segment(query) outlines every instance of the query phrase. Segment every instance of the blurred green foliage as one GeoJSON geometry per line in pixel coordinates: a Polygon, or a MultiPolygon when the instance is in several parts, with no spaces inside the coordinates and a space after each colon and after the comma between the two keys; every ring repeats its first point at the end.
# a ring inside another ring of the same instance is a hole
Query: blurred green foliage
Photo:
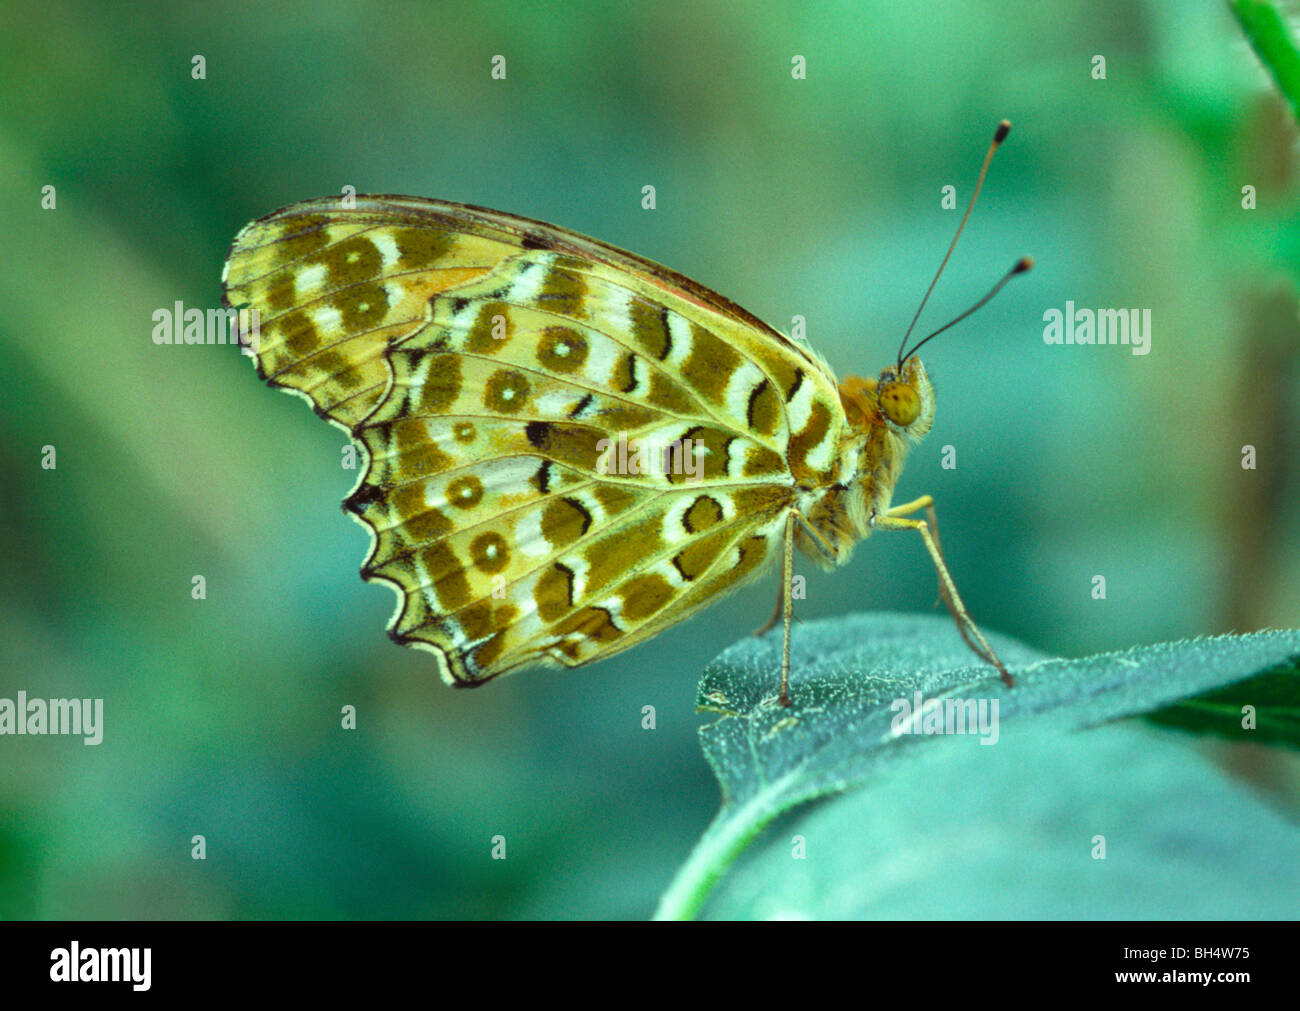
{"type": "MultiPolygon", "coordinates": [[[[707,660],[768,615],[775,575],[639,649],[589,670],[522,674],[471,693],[438,684],[429,658],[387,642],[391,594],[356,577],[367,539],[337,508],[356,476],[338,465],[344,438],[292,398],[268,391],[231,347],[155,347],[152,316],[160,307],[217,305],[224,253],[240,225],[287,202],[354,188],[461,200],[552,221],[670,264],[783,328],[804,315],[810,341],[840,373],[875,373],[891,356],[961,213],[940,209],[940,188],[952,183],[963,203],[995,122],[1015,122],[963,242],[922,321],[937,326],[972,302],[1022,253],[1039,265],[975,318],[927,347],[939,399],[936,427],[909,462],[898,495],[935,494],[949,564],[978,621],[1051,654],[1074,655],[1214,632],[1300,623],[1296,288],[1300,266],[1294,125],[1225,6],[1156,2],[942,4],[923,11],[889,3],[110,5],[58,1],[11,8],[0,46],[0,229],[0,455],[0,695],[104,697],[105,741],[0,737],[0,915],[10,917],[645,917],[717,807],[717,789],[697,745],[694,682],[707,660]],[[1152,309],[1153,351],[1045,345],[1042,313],[1065,304],[1152,309]],[[341,706],[358,707],[358,730],[339,729],[341,706]],[[207,837],[208,860],[189,859],[193,835],[207,837]],[[640,209],[644,184],[657,186],[658,210],[640,209]],[[507,837],[508,859],[490,860],[492,836],[507,837]],[[1242,446],[1258,447],[1258,469],[1242,470],[1242,446]],[[207,600],[190,598],[193,575],[207,577],[207,600]],[[507,56],[506,80],[490,78],[493,55],[507,56]],[[791,78],[793,55],[807,57],[807,80],[791,78]],[[956,447],[957,469],[940,467],[942,446],[956,447]],[[40,467],[45,445],[57,447],[57,470],[40,467]],[[41,209],[43,186],[55,186],[57,210],[41,209]]],[[[862,610],[929,611],[934,573],[916,538],[877,535],[838,573],[809,573],[804,618],[862,610]]],[[[1296,769],[1259,756],[1235,762],[1239,776],[1295,795],[1296,769]]]]}
{"type": "Polygon", "coordinates": [[[1300,48],[1297,44],[1295,29],[1287,17],[1281,4],[1262,0],[1231,0],[1231,7],[1243,31],[1263,63],[1272,74],[1280,92],[1287,99],[1296,115],[1300,116],[1300,48]]]}

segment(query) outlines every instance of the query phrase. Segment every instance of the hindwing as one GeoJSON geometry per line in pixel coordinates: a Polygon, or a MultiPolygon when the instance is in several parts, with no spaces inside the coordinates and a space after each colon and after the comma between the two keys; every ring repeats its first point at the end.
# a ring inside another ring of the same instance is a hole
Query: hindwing
{"type": "Polygon", "coordinates": [[[243,229],[232,250],[225,274],[227,303],[258,309],[260,334],[253,351],[262,377],[308,398],[319,413],[348,430],[367,452],[367,469],[345,505],[374,535],[363,576],[392,584],[400,600],[389,631],[397,640],[433,650],[447,681],[472,685],[539,660],[575,665],[618,652],[694,612],[751,576],[772,556],[797,489],[830,481],[842,417],[831,371],[815,356],[718,294],[666,268],[572,232],[480,208],[402,197],[358,197],[353,209],[328,199],[293,205],[243,229]]]}

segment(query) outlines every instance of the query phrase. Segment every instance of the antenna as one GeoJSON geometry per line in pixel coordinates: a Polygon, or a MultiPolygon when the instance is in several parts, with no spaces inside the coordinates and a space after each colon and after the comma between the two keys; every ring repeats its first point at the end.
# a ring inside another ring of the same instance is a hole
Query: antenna
{"type": "MultiPolygon", "coordinates": [[[[915,352],[915,346],[909,354],[904,354],[904,348],[939,278],[942,273],[969,218],[981,189],[994,153],[1007,136],[1011,128],[1010,120],[1003,119],[997,126],[994,137],[987,152],[970,201],[955,235],[900,344],[898,363],[900,370],[905,359],[915,352]]],[[[1023,272],[1023,270],[1012,270],[987,297],[974,308],[981,307],[1013,274],[1023,272]]],[[[954,323],[973,312],[973,308],[953,322],[954,323]]]]}
{"type": "Polygon", "coordinates": [[[900,371],[905,360],[915,354],[919,348],[934,337],[955,325],[971,315],[990,301],[1012,277],[1026,272],[1032,269],[1034,261],[1031,257],[1025,256],[1020,259],[994,286],[987,294],[974,305],[951,321],[921,340],[905,355],[900,357],[898,365],[900,371]]]}

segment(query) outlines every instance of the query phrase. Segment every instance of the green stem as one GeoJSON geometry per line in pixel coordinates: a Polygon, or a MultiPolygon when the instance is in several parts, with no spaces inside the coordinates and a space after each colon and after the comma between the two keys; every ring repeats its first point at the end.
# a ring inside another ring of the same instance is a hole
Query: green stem
{"type": "Polygon", "coordinates": [[[1244,32],[1262,63],[1270,70],[1280,90],[1290,103],[1294,114],[1300,119],[1300,55],[1286,19],[1270,0],[1233,0],[1230,5],[1244,32]]]}
{"type": "MultiPolygon", "coordinates": [[[[846,788],[804,790],[792,789],[807,774],[802,764],[797,764],[777,780],[765,783],[750,799],[736,808],[725,803],[661,898],[654,920],[692,920],[700,911],[720,879],[755,836],[780,815],[804,803],[846,788]]],[[[961,695],[976,686],[979,681],[967,681],[931,695],[935,699],[961,695]]]]}
{"type": "Polygon", "coordinates": [[[760,793],[738,809],[732,810],[726,806],[721,809],[665,892],[655,913],[654,920],[692,920],[699,912],[719,880],[752,839],[779,813],[760,793]]]}

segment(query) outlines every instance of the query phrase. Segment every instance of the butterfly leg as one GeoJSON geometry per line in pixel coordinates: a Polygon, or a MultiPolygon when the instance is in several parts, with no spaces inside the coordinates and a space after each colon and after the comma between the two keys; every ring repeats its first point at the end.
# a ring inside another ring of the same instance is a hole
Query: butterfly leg
{"type": "MultiPolygon", "coordinates": [[[[905,504],[891,507],[887,514],[894,517],[907,516],[923,508],[927,511],[928,523],[937,549],[942,555],[942,545],[932,498],[927,494],[905,504]]],[[[942,602],[952,611],[952,607],[942,575],[938,576],[938,597],[935,602],[935,606],[942,602]]],[[[971,648],[975,650],[963,625],[958,622],[963,638],[971,648]]]]}
{"type": "Polygon", "coordinates": [[[788,692],[790,665],[790,642],[793,613],[793,599],[791,589],[793,579],[794,559],[794,529],[798,514],[793,510],[787,514],[784,536],[783,572],[781,594],[783,621],[782,665],[779,704],[783,707],[789,707],[791,703],[788,692]]]}
{"type": "Polygon", "coordinates": [[[767,633],[777,622],[781,618],[784,598],[784,593],[779,586],[778,593],[772,613],[769,619],[751,633],[755,637],[760,637],[767,633]]]}
{"type": "MultiPolygon", "coordinates": [[[[890,508],[887,514],[893,517],[907,516],[923,508],[927,510],[928,523],[935,546],[941,557],[942,553],[941,538],[937,523],[937,518],[931,496],[925,495],[908,503],[890,508]]],[[[938,571],[938,595],[934,607],[942,602],[948,607],[951,613],[955,614],[941,570],[938,571]]],[[[963,638],[971,649],[978,653],[979,651],[972,642],[964,625],[958,620],[958,626],[963,638]]]]}
{"type": "Polygon", "coordinates": [[[959,595],[940,550],[936,534],[932,533],[931,526],[938,528],[931,496],[926,495],[904,505],[893,507],[884,514],[873,517],[873,526],[884,529],[914,530],[920,533],[939,575],[940,592],[955,620],[966,644],[979,656],[998,670],[1004,683],[1009,687],[1014,684],[1012,677],[975,624],[959,595]],[[923,508],[927,510],[930,521],[904,518],[923,508]]]}
{"type": "MultiPolygon", "coordinates": [[[[778,587],[778,592],[771,615],[767,621],[751,633],[755,637],[760,637],[766,634],[769,630],[775,626],[782,616],[784,601],[784,594],[781,587],[778,587]]],[[[801,620],[796,617],[792,620],[796,621],[801,620]]]]}

